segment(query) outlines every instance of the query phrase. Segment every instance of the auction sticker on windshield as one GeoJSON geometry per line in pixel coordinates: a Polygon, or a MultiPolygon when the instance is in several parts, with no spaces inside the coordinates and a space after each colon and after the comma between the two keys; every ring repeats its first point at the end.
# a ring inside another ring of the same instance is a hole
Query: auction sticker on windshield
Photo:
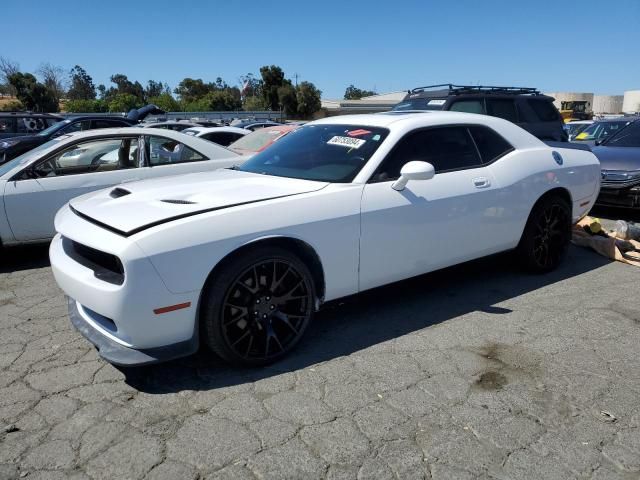
{"type": "Polygon", "coordinates": [[[326,144],[332,145],[336,145],[345,147],[350,148],[357,149],[366,143],[366,140],[349,137],[339,136],[333,136],[326,144]]]}

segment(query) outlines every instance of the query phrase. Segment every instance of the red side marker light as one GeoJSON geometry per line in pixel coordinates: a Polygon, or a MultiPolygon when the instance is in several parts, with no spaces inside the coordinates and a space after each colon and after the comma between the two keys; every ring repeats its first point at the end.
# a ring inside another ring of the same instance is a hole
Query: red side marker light
{"type": "Polygon", "coordinates": [[[181,309],[187,308],[191,306],[191,302],[184,302],[186,303],[177,304],[170,306],[163,307],[159,308],[153,310],[155,314],[162,314],[181,309]]]}

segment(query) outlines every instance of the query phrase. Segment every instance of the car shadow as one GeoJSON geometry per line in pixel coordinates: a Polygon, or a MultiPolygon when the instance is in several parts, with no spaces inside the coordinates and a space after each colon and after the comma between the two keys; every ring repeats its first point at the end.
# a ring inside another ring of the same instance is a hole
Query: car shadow
{"type": "Polygon", "coordinates": [[[544,275],[533,275],[522,272],[515,264],[512,254],[501,254],[466,263],[365,292],[326,305],[317,315],[302,341],[291,354],[269,367],[251,369],[231,367],[215,357],[204,347],[195,355],[163,364],[121,369],[129,385],[143,392],[157,394],[190,390],[208,390],[251,382],[283,373],[299,370],[314,364],[350,354],[378,344],[475,311],[498,315],[510,313],[509,309],[495,305],[504,301],[599,268],[611,261],[588,250],[572,246],[567,259],[558,270],[544,275]]]}
{"type": "Polygon", "coordinates": [[[50,265],[49,256],[49,243],[27,245],[0,249],[0,273],[9,273],[46,267],[50,265]]]}
{"type": "Polygon", "coordinates": [[[611,207],[602,207],[598,206],[593,208],[589,214],[589,215],[613,220],[622,220],[634,222],[640,222],[640,209],[619,208],[611,207]]]}

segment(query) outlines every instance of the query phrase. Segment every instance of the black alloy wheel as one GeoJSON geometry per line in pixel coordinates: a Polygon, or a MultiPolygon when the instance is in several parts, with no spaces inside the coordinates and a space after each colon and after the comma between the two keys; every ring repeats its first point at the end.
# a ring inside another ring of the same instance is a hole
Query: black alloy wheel
{"type": "Polygon", "coordinates": [[[219,275],[205,299],[204,319],[209,347],[224,359],[235,364],[255,366],[271,363],[289,352],[298,342],[304,333],[312,317],[314,306],[314,290],[310,272],[301,260],[287,251],[277,248],[261,248],[250,252],[228,266],[219,275]]]}
{"type": "Polygon", "coordinates": [[[571,236],[571,212],[569,204],[562,197],[547,197],[538,202],[532,211],[526,226],[518,249],[518,253],[529,270],[540,273],[551,271],[559,265],[565,256],[571,236]]]}

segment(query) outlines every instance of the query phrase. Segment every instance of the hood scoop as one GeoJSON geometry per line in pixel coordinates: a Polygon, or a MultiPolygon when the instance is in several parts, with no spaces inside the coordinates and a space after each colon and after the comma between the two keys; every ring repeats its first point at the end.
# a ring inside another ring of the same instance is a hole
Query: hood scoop
{"type": "Polygon", "coordinates": [[[172,204],[180,204],[185,205],[196,204],[197,202],[187,200],[179,199],[162,199],[161,202],[172,204]]]}
{"type": "Polygon", "coordinates": [[[120,187],[116,187],[109,193],[110,197],[114,198],[118,198],[131,194],[131,192],[130,191],[120,187]]]}

